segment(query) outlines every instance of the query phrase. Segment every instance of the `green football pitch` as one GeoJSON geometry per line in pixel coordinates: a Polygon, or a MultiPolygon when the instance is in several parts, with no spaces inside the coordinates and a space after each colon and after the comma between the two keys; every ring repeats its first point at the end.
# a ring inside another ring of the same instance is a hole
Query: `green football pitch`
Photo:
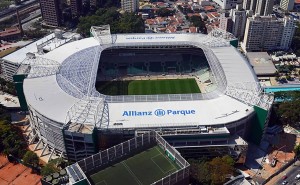
{"type": "Polygon", "coordinates": [[[114,165],[105,169],[89,176],[93,184],[98,185],[115,185],[126,184],[135,185],[150,184],[154,182],[159,180],[167,175],[176,171],[180,168],[164,154],[162,149],[158,146],[154,146],[156,147],[151,148],[128,159],[114,165]]]}
{"type": "Polygon", "coordinates": [[[167,79],[165,80],[146,80],[124,81],[113,81],[105,82],[101,81],[96,83],[96,89],[101,93],[107,95],[141,95],[164,94],[183,94],[196,93],[200,93],[200,90],[195,79],[167,79]]]}

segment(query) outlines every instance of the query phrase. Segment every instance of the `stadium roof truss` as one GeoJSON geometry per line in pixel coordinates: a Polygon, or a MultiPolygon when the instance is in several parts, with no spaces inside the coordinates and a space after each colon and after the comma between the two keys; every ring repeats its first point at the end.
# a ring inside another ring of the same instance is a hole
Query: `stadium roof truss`
{"type": "Polygon", "coordinates": [[[35,78],[40,77],[53,75],[57,74],[60,68],[60,64],[57,62],[53,60],[48,59],[37,56],[27,56],[20,65],[18,70],[17,73],[27,74],[27,78],[35,78]]]}

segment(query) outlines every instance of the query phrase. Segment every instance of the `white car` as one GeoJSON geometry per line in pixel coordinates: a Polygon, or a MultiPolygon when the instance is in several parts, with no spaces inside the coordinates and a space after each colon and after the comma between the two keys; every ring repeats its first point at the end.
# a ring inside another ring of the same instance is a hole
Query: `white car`
{"type": "Polygon", "coordinates": [[[297,174],[295,177],[296,180],[300,179],[300,174],[297,174]]]}

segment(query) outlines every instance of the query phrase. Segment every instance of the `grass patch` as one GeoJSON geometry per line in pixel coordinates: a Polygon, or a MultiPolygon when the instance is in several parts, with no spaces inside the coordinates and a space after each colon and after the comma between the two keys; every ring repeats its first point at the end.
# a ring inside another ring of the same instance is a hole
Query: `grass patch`
{"type": "Polygon", "coordinates": [[[96,89],[101,93],[107,95],[141,95],[164,94],[183,94],[196,93],[200,93],[200,90],[195,79],[168,79],[164,80],[147,80],[125,81],[119,81],[101,82],[97,82],[96,89]]]}
{"type": "Polygon", "coordinates": [[[133,185],[150,184],[166,176],[170,173],[172,173],[179,169],[179,168],[174,162],[167,158],[163,151],[160,147],[156,146],[151,148],[128,159],[114,165],[105,169],[89,176],[93,184],[97,185],[104,184],[109,185],[113,185],[128,184],[133,185]]]}

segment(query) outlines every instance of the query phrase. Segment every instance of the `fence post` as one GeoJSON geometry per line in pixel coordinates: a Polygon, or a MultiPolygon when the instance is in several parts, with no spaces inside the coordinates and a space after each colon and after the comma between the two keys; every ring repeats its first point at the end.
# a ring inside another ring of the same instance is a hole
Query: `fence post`
{"type": "Polygon", "coordinates": [[[92,157],[93,166],[95,169],[95,166],[94,155],[90,156],[92,157]]]}
{"type": "Polygon", "coordinates": [[[128,140],[128,141],[129,153],[131,151],[130,146],[130,140],[128,140]]]}
{"type": "Polygon", "coordinates": [[[84,160],[86,172],[88,170],[85,158],[84,160]]]}
{"type": "Polygon", "coordinates": [[[114,146],[115,156],[116,158],[116,146],[114,146]]]}
{"type": "Polygon", "coordinates": [[[121,143],[122,149],[122,156],[124,154],[123,145],[123,143],[121,143]]]}
{"type": "Polygon", "coordinates": [[[106,152],[107,150],[108,161],[108,163],[110,159],[109,158],[109,153],[107,148],[106,152]]]}
{"type": "Polygon", "coordinates": [[[142,146],[144,145],[143,141],[144,143],[143,138],[143,134],[142,137],[142,146]]]}
{"type": "Polygon", "coordinates": [[[101,153],[103,152],[99,152],[100,156],[100,161],[102,166],[102,157],[101,153]]]}
{"type": "Polygon", "coordinates": [[[134,148],[137,148],[137,139],[135,137],[135,145],[136,147],[134,148]]]}

